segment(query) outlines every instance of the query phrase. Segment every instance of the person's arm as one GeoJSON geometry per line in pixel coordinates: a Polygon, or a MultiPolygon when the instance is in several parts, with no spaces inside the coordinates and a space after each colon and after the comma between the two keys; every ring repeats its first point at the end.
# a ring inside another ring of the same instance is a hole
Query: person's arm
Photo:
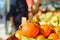
{"type": "Polygon", "coordinates": [[[14,27],[14,17],[12,16],[10,17],[11,27],[14,27]]]}
{"type": "Polygon", "coordinates": [[[31,7],[33,6],[34,2],[33,0],[26,0],[26,2],[28,6],[28,11],[31,11],[31,7]]]}

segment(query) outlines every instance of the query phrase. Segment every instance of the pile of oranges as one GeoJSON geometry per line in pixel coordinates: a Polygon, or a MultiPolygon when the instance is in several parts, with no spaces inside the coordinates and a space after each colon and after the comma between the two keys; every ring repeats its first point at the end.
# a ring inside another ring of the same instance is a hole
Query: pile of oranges
{"type": "Polygon", "coordinates": [[[22,38],[20,37],[25,36],[29,38],[36,38],[37,40],[41,40],[47,38],[54,40],[60,40],[60,26],[53,27],[52,25],[48,24],[43,24],[41,25],[36,23],[28,22],[22,25],[22,29],[16,32],[15,36],[19,39],[17,40],[22,40],[22,38]],[[19,35],[20,35],[20,36],[19,37],[19,35]]]}

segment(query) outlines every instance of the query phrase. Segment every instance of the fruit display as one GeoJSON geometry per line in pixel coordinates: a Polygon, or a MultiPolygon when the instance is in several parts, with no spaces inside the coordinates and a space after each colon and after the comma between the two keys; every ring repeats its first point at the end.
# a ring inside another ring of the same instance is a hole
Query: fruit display
{"type": "MultiPolygon", "coordinates": [[[[13,39],[13,40],[60,40],[60,26],[53,27],[51,24],[42,24],[42,25],[37,23],[33,23],[33,22],[26,22],[25,24],[22,25],[22,28],[20,30],[16,31],[16,33],[14,34],[14,37],[15,39],[13,39]]],[[[13,38],[13,37],[12,38],[13,38]]],[[[12,40],[12,39],[11,40],[12,40]]]]}
{"type": "Polygon", "coordinates": [[[37,11],[39,12],[35,15],[34,13],[34,15],[31,19],[31,20],[28,21],[22,25],[21,29],[20,29],[17,31],[16,31],[14,35],[11,39],[7,39],[9,40],[11,40],[13,39],[12,38],[16,38],[14,39],[13,40],[60,40],[60,14],[56,12],[52,13],[54,12],[48,12],[42,13],[41,11],[37,11]]]}

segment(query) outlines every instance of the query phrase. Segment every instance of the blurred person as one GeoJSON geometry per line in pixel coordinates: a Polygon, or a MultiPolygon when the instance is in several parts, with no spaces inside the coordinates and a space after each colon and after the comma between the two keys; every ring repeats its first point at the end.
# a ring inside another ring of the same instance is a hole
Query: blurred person
{"type": "MultiPolygon", "coordinates": [[[[15,25],[15,29],[18,30],[19,26],[21,23],[21,17],[26,17],[28,20],[28,11],[30,10],[31,6],[31,5],[29,4],[34,3],[30,0],[10,0],[11,4],[10,2],[10,7],[9,16],[11,23],[11,27],[14,27],[15,25]],[[30,3],[28,2],[30,1],[30,3]]],[[[7,17],[8,17],[8,16],[7,15],[7,17]]]]}
{"type": "Polygon", "coordinates": [[[28,18],[31,19],[33,15],[32,12],[32,7],[34,4],[34,0],[26,0],[28,7],[28,18]]]}

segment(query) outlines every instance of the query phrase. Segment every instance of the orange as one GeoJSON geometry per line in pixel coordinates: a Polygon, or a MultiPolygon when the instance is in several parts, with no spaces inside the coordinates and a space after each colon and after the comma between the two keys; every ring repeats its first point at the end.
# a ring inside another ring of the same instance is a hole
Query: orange
{"type": "Polygon", "coordinates": [[[60,38],[56,39],[59,40],[60,40],[60,38]]]}
{"type": "Polygon", "coordinates": [[[55,31],[54,32],[54,27],[52,25],[48,24],[46,24],[50,27],[48,28],[52,30],[51,31],[53,34],[55,31]]]}
{"type": "Polygon", "coordinates": [[[15,34],[15,36],[17,39],[18,40],[22,40],[21,36],[22,38],[22,30],[18,30],[15,34]]]}
{"type": "Polygon", "coordinates": [[[47,24],[44,24],[40,26],[40,34],[44,35],[46,37],[51,33],[51,29],[50,28],[47,24]]]}
{"type": "Polygon", "coordinates": [[[58,13],[55,11],[51,12],[55,15],[58,13]]]}
{"type": "Polygon", "coordinates": [[[32,38],[37,36],[39,32],[39,29],[34,23],[28,22],[25,24],[23,24],[22,29],[22,35],[25,36],[32,38]]]}
{"type": "Polygon", "coordinates": [[[53,26],[49,24],[46,24],[51,28],[49,29],[53,30],[53,26]]]}
{"type": "Polygon", "coordinates": [[[37,38],[37,40],[41,40],[46,38],[42,35],[38,35],[37,38]]]}
{"type": "Polygon", "coordinates": [[[54,28],[55,33],[59,36],[60,39],[60,26],[58,26],[54,28]]]}
{"type": "Polygon", "coordinates": [[[56,33],[52,33],[47,37],[54,40],[57,40],[58,39],[58,35],[56,33]]]}
{"type": "Polygon", "coordinates": [[[58,33],[59,35],[60,30],[60,26],[55,27],[54,29],[57,35],[58,33]]]}

